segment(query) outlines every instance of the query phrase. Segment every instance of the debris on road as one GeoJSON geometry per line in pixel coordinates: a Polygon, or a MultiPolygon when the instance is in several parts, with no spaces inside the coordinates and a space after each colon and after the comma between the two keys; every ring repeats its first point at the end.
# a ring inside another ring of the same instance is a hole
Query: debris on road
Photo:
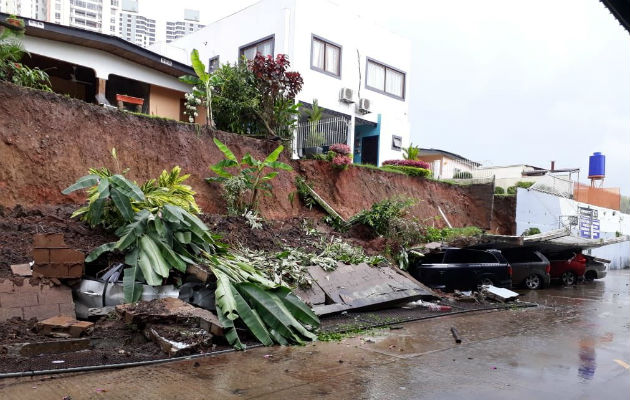
{"type": "Polygon", "coordinates": [[[37,328],[40,334],[48,336],[63,338],[77,338],[83,335],[88,335],[94,330],[94,324],[87,321],[78,321],[72,317],[66,316],[55,316],[42,321],[37,324],[37,328]]]}
{"type": "Polygon", "coordinates": [[[519,295],[519,293],[504,288],[500,288],[490,285],[483,285],[480,292],[488,298],[498,301],[502,302],[506,302],[511,300],[515,300],[519,295]]]}
{"type": "Polygon", "coordinates": [[[422,307],[427,309],[431,311],[438,311],[447,312],[452,311],[452,307],[447,305],[441,305],[421,300],[410,302],[402,306],[402,308],[407,309],[412,309],[418,307],[422,307]]]}
{"type": "Polygon", "coordinates": [[[451,327],[450,329],[453,337],[454,338],[456,343],[459,344],[461,344],[462,341],[456,328],[455,327],[451,327]]]}

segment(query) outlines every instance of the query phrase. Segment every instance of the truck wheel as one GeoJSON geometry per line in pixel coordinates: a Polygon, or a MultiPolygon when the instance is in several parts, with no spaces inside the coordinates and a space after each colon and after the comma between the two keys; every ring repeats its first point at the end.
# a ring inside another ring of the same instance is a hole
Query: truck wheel
{"type": "Polygon", "coordinates": [[[588,282],[592,281],[597,278],[597,274],[595,271],[591,270],[590,270],[588,271],[587,271],[584,277],[585,281],[589,281],[588,282]]]}

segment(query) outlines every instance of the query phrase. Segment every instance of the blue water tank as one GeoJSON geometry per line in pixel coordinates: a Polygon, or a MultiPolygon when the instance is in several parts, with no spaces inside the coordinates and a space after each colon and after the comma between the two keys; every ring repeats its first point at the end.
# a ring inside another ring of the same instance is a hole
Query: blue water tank
{"type": "Polygon", "coordinates": [[[600,152],[594,152],[592,156],[589,157],[589,179],[593,178],[594,179],[598,178],[603,179],[605,175],[605,156],[600,152]]]}

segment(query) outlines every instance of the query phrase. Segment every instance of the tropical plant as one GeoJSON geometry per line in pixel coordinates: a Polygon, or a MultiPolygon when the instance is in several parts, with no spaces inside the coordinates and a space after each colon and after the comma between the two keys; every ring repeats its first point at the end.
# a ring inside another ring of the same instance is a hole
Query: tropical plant
{"type": "Polygon", "coordinates": [[[414,146],[412,142],[407,148],[403,148],[403,158],[407,160],[418,160],[420,150],[419,146],[414,146]]]}
{"type": "Polygon", "coordinates": [[[303,80],[299,73],[287,71],[290,63],[285,54],[278,54],[275,59],[271,56],[264,56],[258,53],[253,60],[247,63],[255,78],[255,84],[260,96],[260,108],[255,110],[269,136],[284,139],[291,139],[292,130],[297,122],[296,118],[299,113],[299,103],[295,103],[295,97],[302,90],[303,80]]]}
{"type": "Polygon", "coordinates": [[[246,153],[240,161],[236,157],[228,147],[216,138],[214,138],[214,143],[223,154],[225,158],[209,168],[218,176],[205,179],[209,182],[218,182],[222,184],[224,189],[224,196],[227,202],[228,212],[239,215],[247,211],[257,211],[258,193],[271,194],[272,185],[268,182],[278,175],[278,171],[265,172],[269,169],[292,171],[292,167],[277,160],[284,148],[281,144],[262,161],[254,159],[250,153],[246,153]],[[236,173],[229,172],[226,168],[236,168],[236,173]],[[249,199],[244,198],[249,193],[249,199]]]}
{"type": "Polygon", "coordinates": [[[212,108],[214,113],[217,129],[242,134],[256,135],[265,131],[256,112],[259,108],[261,96],[256,87],[254,75],[244,62],[232,64],[224,64],[212,74],[214,81],[213,85],[212,108]]]}
{"type": "Polygon", "coordinates": [[[397,198],[389,198],[373,204],[371,209],[362,211],[351,219],[353,223],[360,223],[372,228],[376,234],[383,236],[386,235],[393,220],[402,217],[405,213],[406,209],[415,204],[415,200],[411,199],[397,198]]]}
{"type": "MultiPolygon", "coordinates": [[[[135,212],[145,209],[154,212],[166,204],[176,205],[188,212],[198,214],[200,210],[194,199],[195,192],[187,185],[182,184],[190,175],[180,176],[181,169],[177,165],[169,172],[163,171],[157,181],[153,179],[146,182],[140,187],[123,176],[126,170],[119,174],[115,174],[107,168],[89,169],[89,174],[81,178],[74,184],[63,190],[63,195],[82,189],[87,189],[88,197],[88,204],[76,210],[71,217],[79,217],[93,227],[100,225],[107,229],[116,229],[132,221],[135,212]]],[[[111,150],[116,162],[115,150],[111,150]]]]}
{"type": "Polygon", "coordinates": [[[197,115],[196,107],[203,102],[206,113],[206,124],[214,129],[216,127],[214,122],[212,110],[212,90],[215,80],[212,75],[206,72],[206,67],[201,60],[197,49],[193,49],[191,53],[191,63],[196,75],[184,75],[179,78],[182,82],[193,85],[192,90],[186,97],[187,105],[186,112],[189,117],[189,121],[192,123],[197,115]]]}
{"type": "Polygon", "coordinates": [[[5,27],[0,33],[0,80],[4,81],[8,81],[18,85],[46,91],[51,91],[49,77],[46,72],[38,68],[31,68],[20,62],[25,55],[30,56],[30,54],[23,49],[20,39],[24,34],[24,21],[16,17],[12,16],[7,19],[13,21],[12,27],[5,27]]]}

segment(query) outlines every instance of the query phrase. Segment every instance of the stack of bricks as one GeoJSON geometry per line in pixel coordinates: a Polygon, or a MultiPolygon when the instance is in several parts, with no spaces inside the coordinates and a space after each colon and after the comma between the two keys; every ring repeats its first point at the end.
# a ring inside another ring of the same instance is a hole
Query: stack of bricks
{"type": "Polygon", "coordinates": [[[24,319],[36,318],[42,320],[59,315],[65,315],[75,317],[75,311],[71,289],[65,286],[56,286],[39,282],[35,283],[38,279],[33,279],[34,284],[30,283],[29,279],[21,278],[8,279],[0,280],[0,322],[15,317],[20,317],[24,319]]]}
{"type": "Polygon", "coordinates": [[[81,278],[83,274],[85,256],[82,252],[71,249],[64,243],[63,234],[36,234],[34,237],[34,244],[33,257],[34,261],[33,272],[33,276],[41,276],[49,278],[81,278]]]}

